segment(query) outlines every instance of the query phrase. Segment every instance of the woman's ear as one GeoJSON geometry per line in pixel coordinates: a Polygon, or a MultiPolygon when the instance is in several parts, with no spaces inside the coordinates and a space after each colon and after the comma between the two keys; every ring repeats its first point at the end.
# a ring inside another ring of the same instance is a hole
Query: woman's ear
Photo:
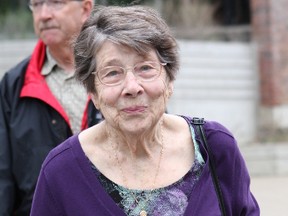
{"type": "Polygon", "coordinates": [[[91,99],[93,103],[97,110],[98,108],[98,111],[100,107],[99,104],[99,100],[96,94],[94,93],[95,94],[91,93],[88,93],[88,94],[91,99]]]}
{"type": "Polygon", "coordinates": [[[169,82],[168,87],[168,97],[169,99],[172,95],[174,90],[174,84],[171,80],[171,82],[169,82]]]}

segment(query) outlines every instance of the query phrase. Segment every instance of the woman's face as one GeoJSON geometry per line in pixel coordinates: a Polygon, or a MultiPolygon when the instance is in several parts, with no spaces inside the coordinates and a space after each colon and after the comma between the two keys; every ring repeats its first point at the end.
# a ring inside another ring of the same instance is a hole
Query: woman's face
{"type": "MultiPolygon", "coordinates": [[[[136,51],[128,47],[122,46],[106,41],[96,55],[97,69],[97,73],[104,68],[112,66],[119,66],[126,69],[127,71],[126,75],[121,84],[110,86],[104,84],[100,82],[98,77],[95,75],[96,94],[92,94],[92,99],[97,109],[100,109],[108,124],[117,129],[125,133],[138,134],[146,131],[157,123],[165,111],[167,103],[167,100],[172,92],[173,84],[168,78],[165,69],[161,64],[161,66],[155,51],[151,50],[144,56],[139,55],[136,51]],[[133,70],[134,66],[143,62],[157,62],[161,71],[160,76],[153,80],[144,82],[139,79],[134,75],[133,70]]],[[[114,71],[111,75],[114,76],[114,71]]]]}

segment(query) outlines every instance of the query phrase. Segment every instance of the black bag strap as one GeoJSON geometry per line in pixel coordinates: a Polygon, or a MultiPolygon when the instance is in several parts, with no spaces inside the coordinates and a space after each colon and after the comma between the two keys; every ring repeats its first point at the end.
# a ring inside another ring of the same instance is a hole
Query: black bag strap
{"type": "Polygon", "coordinates": [[[204,148],[205,148],[207,152],[209,157],[209,161],[208,161],[214,186],[217,196],[221,212],[222,216],[226,216],[226,214],[224,200],[220,185],[218,176],[217,176],[215,164],[213,155],[210,147],[208,144],[203,127],[204,122],[205,124],[204,118],[200,118],[194,117],[191,119],[191,123],[195,125],[200,138],[202,138],[204,144],[204,148]]]}

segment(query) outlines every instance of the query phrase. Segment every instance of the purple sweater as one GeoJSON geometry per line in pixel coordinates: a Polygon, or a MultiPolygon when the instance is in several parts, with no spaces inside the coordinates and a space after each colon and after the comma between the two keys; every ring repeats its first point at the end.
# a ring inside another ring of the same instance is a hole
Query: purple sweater
{"type": "MultiPolygon", "coordinates": [[[[64,142],[50,152],[43,164],[41,172],[38,181],[32,205],[31,216],[54,216],[58,215],[77,216],[107,216],[105,215],[125,216],[122,209],[118,207],[102,186],[95,175],[82,149],[77,136],[75,135],[64,142]]],[[[221,125],[215,122],[206,122],[204,126],[206,134],[207,140],[214,155],[217,172],[221,185],[224,198],[227,215],[232,216],[243,215],[256,216],[260,215],[259,206],[250,191],[250,178],[244,161],[237,146],[237,143],[229,131],[221,125]]],[[[187,216],[214,216],[221,215],[216,194],[214,188],[207,161],[209,160],[200,140],[196,133],[196,140],[201,143],[200,148],[201,153],[205,161],[205,166],[201,176],[195,185],[190,198],[185,214],[187,216]]]]}

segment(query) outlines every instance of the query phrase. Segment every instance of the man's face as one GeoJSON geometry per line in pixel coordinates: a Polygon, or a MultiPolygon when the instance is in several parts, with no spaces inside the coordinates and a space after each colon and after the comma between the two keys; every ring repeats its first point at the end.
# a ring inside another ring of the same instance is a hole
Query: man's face
{"type": "Polygon", "coordinates": [[[71,39],[77,35],[82,25],[89,15],[92,7],[91,1],[84,0],[84,1],[57,0],[56,0],[31,0],[31,4],[34,5],[33,13],[34,25],[34,29],[37,36],[48,46],[60,46],[69,43],[71,39]]]}

